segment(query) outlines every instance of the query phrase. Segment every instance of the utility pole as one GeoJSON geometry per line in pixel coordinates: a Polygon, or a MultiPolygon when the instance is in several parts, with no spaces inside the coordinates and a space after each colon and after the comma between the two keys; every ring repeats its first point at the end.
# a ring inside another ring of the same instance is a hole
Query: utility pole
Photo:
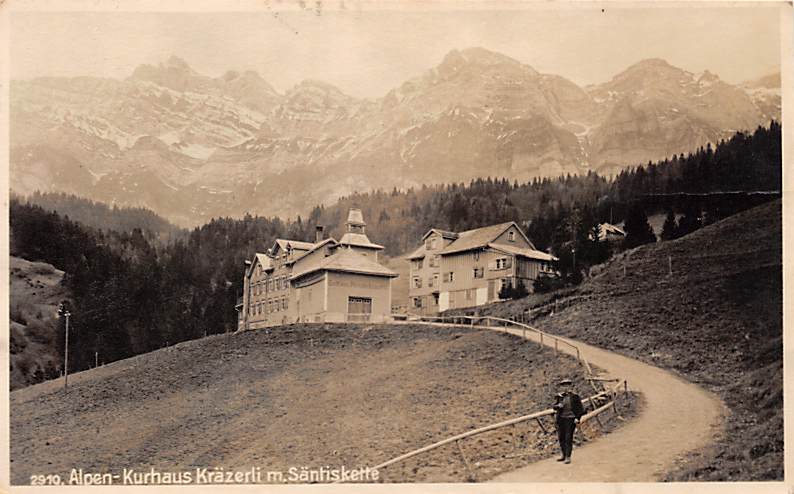
{"type": "Polygon", "coordinates": [[[59,314],[65,318],[65,335],[64,358],[64,391],[68,390],[68,358],[69,336],[69,319],[71,314],[66,305],[63,302],[59,307],[59,314]]]}

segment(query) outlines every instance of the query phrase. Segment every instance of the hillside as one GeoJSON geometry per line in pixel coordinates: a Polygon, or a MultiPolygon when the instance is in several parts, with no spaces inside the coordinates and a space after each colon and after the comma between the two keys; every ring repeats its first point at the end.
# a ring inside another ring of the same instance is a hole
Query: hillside
{"type": "MultiPolygon", "coordinates": [[[[28,484],[31,473],[47,472],[65,475],[71,467],[107,469],[118,473],[123,468],[172,470],[206,465],[233,468],[260,466],[265,470],[285,470],[291,466],[369,466],[462,431],[548,407],[561,376],[573,377],[579,390],[587,390],[579,364],[569,357],[555,358],[553,351],[511,335],[478,329],[416,326],[300,325],[212,337],[180,344],[73,375],[66,394],[57,380],[11,392],[11,479],[14,484],[28,484]]],[[[469,454],[485,453],[479,480],[525,464],[530,459],[555,455],[554,436],[545,436],[534,427],[522,432],[523,449],[515,451],[511,434],[467,443],[469,454]]],[[[447,452],[431,461],[387,470],[388,481],[461,481],[466,469],[456,454],[447,452]]]]}
{"type": "Polygon", "coordinates": [[[131,233],[136,229],[143,231],[147,237],[155,238],[164,242],[185,236],[186,232],[149,210],[144,208],[118,207],[63,193],[44,193],[36,192],[24,198],[19,198],[20,202],[38,205],[48,211],[55,211],[60,215],[97,230],[131,233]]]}
{"type": "Polygon", "coordinates": [[[60,284],[65,274],[48,263],[32,262],[11,255],[9,276],[10,280],[10,386],[12,390],[58,376],[62,367],[58,350],[57,317],[58,304],[68,296],[68,291],[60,284]]]}
{"type": "MultiPolygon", "coordinates": [[[[779,480],[783,478],[782,259],[781,202],[777,200],[730,217],[676,240],[644,246],[619,255],[577,289],[560,294],[557,313],[549,314],[553,306],[548,304],[534,324],[547,331],[573,337],[677,372],[686,379],[709,388],[721,396],[730,410],[725,427],[712,447],[682,461],[679,469],[669,475],[669,480],[779,480]],[[668,259],[672,259],[672,276],[668,274],[668,259]]],[[[483,308],[482,312],[502,315],[519,314],[538,296],[527,300],[483,308]]]]}
{"type": "Polygon", "coordinates": [[[157,65],[141,65],[123,80],[88,77],[63,78],[49,77],[13,81],[10,88],[11,128],[11,188],[20,194],[58,190],[109,203],[146,207],[183,226],[195,226],[215,217],[265,211],[284,217],[305,213],[312,204],[329,203],[342,195],[379,188],[406,188],[490,176],[519,180],[595,171],[608,176],[627,167],[689,151],[780,117],[779,77],[743,86],[730,85],[712,73],[694,74],[657,59],[640,61],[603,83],[584,88],[559,75],[540,73],[527,63],[478,47],[452,50],[422,74],[405,74],[406,81],[376,100],[356,98],[323,81],[307,80],[280,94],[259,74],[232,70],[215,79],[198,73],[184,60],[174,56],[157,65]]]}

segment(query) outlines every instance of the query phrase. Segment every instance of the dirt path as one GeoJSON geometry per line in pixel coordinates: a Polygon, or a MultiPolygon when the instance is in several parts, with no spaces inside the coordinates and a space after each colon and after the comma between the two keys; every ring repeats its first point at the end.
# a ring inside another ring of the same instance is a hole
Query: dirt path
{"type": "MultiPolygon", "coordinates": [[[[675,460],[688,452],[707,445],[720,425],[725,408],[723,403],[714,395],[668,372],[633,359],[573,340],[568,340],[578,346],[590,363],[604,369],[609,377],[627,379],[630,389],[643,393],[646,405],[640,416],[618,430],[573,451],[572,464],[566,465],[553,459],[544,460],[496,477],[493,482],[632,482],[658,481],[674,464],[675,460]]],[[[538,337],[527,331],[527,338],[537,341],[538,337]]],[[[511,333],[521,335],[523,331],[510,329],[511,333]]],[[[560,349],[575,354],[572,349],[560,349]]]]}

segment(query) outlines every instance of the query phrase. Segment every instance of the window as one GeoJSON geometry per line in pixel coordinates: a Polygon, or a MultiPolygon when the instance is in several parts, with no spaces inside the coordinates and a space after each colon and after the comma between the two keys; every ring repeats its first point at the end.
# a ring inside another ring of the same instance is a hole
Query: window
{"type": "Polygon", "coordinates": [[[439,276],[438,274],[434,274],[430,280],[432,284],[431,286],[438,286],[439,284],[439,276]]]}
{"type": "Polygon", "coordinates": [[[413,297],[412,299],[414,308],[422,308],[422,298],[420,297],[413,297]]]}
{"type": "Polygon", "coordinates": [[[414,277],[413,280],[413,287],[416,288],[421,288],[422,286],[422,279],[419,277],[414,277]]]}
{"type": "Polygon", "coordinates": [[[512,266],[512,262],[511,258],[497,258],[495,264],[496,268],[494,269],[500,270],[509,268],[512,266]]]}
{"type": "Polygon", "coordinates": [[[437,242],[436,244],[437,238],[434,236],[429,238],[426,241],[425,246],[427,250],[435,250],[436,248],[437,242]]]}
{"type": "Polygon", "coordinates": [[[508,234],[508,240],[511,242],[515,242],[515,231],[509,231],[508,234]]]}
{"type": "Polygon", "coordinates": [[[283,310],[286,310],[288,307],[288,302],[286,297],[284,297],[283,299],[282,297],[282,301],[281,305],[283,310]]]}
{"type": "Polygon", "coordinates": [[[449,283],[454,281],[454,272],[446,272],[445,274],[444,272],[444,277],[443,281],[446,283],[449,283]]]}
{"type": "Polygon", "coordinates": [[[475,250],[473,254],[474,261],[479,261],[480,257],[480,252],[479,250],[475,250]]]}
{"type": "Polygon", "coordinates": [[[475,291],[474,289],[468,289],[464,292],[466,292],[466,300],[469,301],[473,300],[475,291]]]}
{"type": "Polygon", "coordinates": [[[484,277],[484,268],[482,267],[475,267],[473,270],[473,276],[475,279],[484,277]]]}
{"type": "Polygon", "coordinates": [[[417,270],[422,269],[423,265],[423,259],[421,258],[419,259],[414,259],[412,262],[412,269],[417,270]]]}
{"type": "Polygon", "coordinates": [[[430,267],[438,267],[440,264],[440,255],[435,255],[431,258],[430,263],[430,267]]]}
{"type": "Polygon", "coordinates": [[[356,297],[348,297],[348,314],[371,314],[372,304],[372,298],[356,297]]]}

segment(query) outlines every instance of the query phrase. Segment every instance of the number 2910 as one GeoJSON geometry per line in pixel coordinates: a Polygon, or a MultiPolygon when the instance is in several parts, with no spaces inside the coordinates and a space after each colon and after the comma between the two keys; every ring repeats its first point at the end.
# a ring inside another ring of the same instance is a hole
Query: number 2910
{"type": "Polygon", "coordinates": [[[30,485],[33,486],[56,485],[62,485],[61,477],[56,474],[49,474],[45,475],[30,475],[30,485]]]}

